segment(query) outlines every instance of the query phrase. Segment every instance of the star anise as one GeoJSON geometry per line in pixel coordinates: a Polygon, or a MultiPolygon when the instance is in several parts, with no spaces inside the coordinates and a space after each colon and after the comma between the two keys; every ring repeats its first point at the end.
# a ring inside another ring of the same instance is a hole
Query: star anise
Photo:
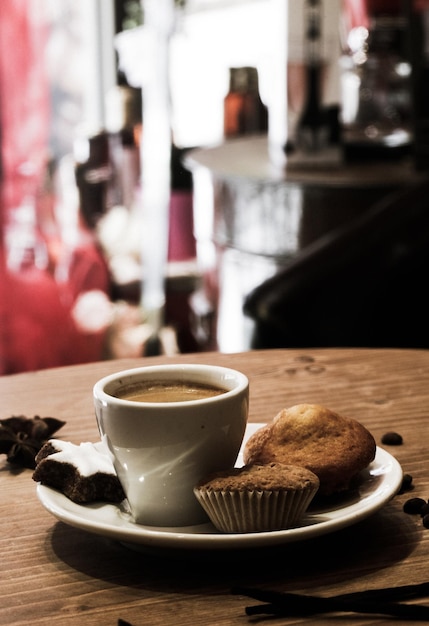
{"type": "Polygon", "coordinates": [[[28,418],[24,416],[13,416],[6,419],[0,420],[0,454],[6,454],[9,463],[31,469],[35,469],[35,458],[38,452],[47,440],[58,430],[65,424],[65,422],[51,417],[42,418],[36,415],[32,418],[28,418]]]}

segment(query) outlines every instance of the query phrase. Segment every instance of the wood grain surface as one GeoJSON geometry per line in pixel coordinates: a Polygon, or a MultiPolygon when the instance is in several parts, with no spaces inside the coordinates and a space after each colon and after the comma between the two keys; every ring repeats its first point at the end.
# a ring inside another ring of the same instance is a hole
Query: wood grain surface
{"type": "MultiPolygon", "coordinates": [[[[112,540],[70,526],[56,520],[38,501],[31,470],[13,468],[0,456],[1,516],[0,625],[17,626],[117,626],[120,619],[134,626],[223,626],[252,624],[252,619],[245,614],[245,607],[256,602],[230,592],[235,585],[326,595],[428,581],[429,533],[418,516],[405,515],[401,507],[410,496],[429,497],[429,351],[410,350],[320,349],[259,351],[236,354],[205,353],[172,357],[110,361],[0,377],[0,419],[16,415],[57,417],[67,423],[55,436],[76,443],[99,440],[92,402],[92,385],[102,376],[121,369],[166,361],[216,363],[240,369],[250,378],[250,422],[269,422],[280,409],[301,402],[319,403],[362,422],[373,434],[379,446],[384,432],[395,431],[403,436],[403,446],[383,446],[400,461],[404,472],[413,475],[413,491],[397,495],[384,508],[367,519],[335,533],[297,543],[263,549],[199,552],[172,550],[133,551],[112,540]]],[[[334,618],[330,615],[268,620],[275,624],[346,624],[360,625],[392,623],[392,618],[340,614],[334,618]]],[[[429,605],[429,597],[412,601],[429,605]]]]}

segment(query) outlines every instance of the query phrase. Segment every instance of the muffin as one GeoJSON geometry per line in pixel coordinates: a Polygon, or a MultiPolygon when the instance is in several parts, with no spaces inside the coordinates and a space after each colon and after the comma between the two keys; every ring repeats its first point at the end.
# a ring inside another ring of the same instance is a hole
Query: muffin
{"type": "Polygon", "coordinates": [[[246,442],[243,452],[243,459],[246,464],[258,464],[281,463],[302,466],[310,470],[318,476],[320,483],[318,495],[328,496],[340,493],[352,487],[359,473],[375,458],[376,444],[372,434],[360,423],[354,419],[342,416],[325,407],[314,404],[299,404],[283,410],[278,413],[271,423],[256,431],[246,442]]]}
{"type": "Polygon", "coordinates": [[[223,533],[247,533],[287,529],[298,525],[319,487],[319,480],[315,474],[305,468],[272,462],[264,465],[249,465],[214,474],[199,482],[194,489],[194,494],[216,528],[223,533]]]}

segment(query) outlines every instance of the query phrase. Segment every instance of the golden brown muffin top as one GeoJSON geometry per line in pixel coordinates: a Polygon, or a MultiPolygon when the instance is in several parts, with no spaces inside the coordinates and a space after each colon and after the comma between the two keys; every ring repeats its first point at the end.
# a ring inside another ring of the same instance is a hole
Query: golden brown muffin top
{"type": "Polygon", "coordinates": [[[261,464],[275,462],[303,466],[314,472],[320,478],[320,492],[326,495],[349,488],[351,479],[374,459],[376,451],[375,440],[369,431],[360,423],[354,419],[342,416],[327,408],[316,404],[299,404],[283,410],[276,415],[272,423],[261,428],[249,438],[244,448],[243,457],[246,464],[256,463],[261,464]]]}
{"type": "Polygon", "coordinates": [[[197,488],[203,488],[210,491],[228,491],[269,490],[274,491],[291,489],[296,490],[301,490],[309,487],[318,488],[319,484],[319,479],[314,473],[301,466],[301,467],[272,462],[262,465],[246,465],[242,467],[216,473],[202,480],[197,486],[197,488]]]}

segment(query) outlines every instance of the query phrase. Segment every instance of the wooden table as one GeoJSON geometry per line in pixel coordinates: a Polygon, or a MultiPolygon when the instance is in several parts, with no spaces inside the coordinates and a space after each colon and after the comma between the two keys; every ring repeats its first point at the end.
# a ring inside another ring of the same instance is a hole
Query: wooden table
{"type": "MultiPolygon", "coordinates": [[[[114,540],[58,522],[39,502],[31,470],[12,470],[4,456],[0,458],[1,512],[0,624],[11,626],[45,625],[117,626],[119,618],[135,626],[243,625],[252,623],[244,608],[256,602],[230,592],[234,584],[324,595],[428,581],[429,533],[418,516],[409,516],[401,510],[411,492],[398,495],[379,511],[359,523],[327,535],[272,548],[204,553],[152,551],[147,553],[130,550],[114,540]]],[[[395,430],[403,436],[403,446],[383,446],[400,461],[404,472],[413,475],[413,496],[429,497],[428,443],[429,439],[429,351],[404,350],[307,349],[266,351],[235,354],[208,353],[175,357],[175,361],[216,363],[239,368],[250,377],[250,422],[269,422],[280,409],[301,402],[320,403],[359,420],[370,429],[379,445],[384,432],[395,430]]],[[[67,422],[56,436],[77,443],[99,439],[93,411],[91,389],[97,379],[111,372],[149,362],[126,359],[0,377],[1,419],[15,415],[55,416],[67,422]]],[[[269,621],[275,624],[332,624],[366,624],[393,623],[391,618],[349,615],[336,618],[327,615],[307,619],[283,618],[269,621]]],[[[164,362],[169,357],[152,357],[150,363],[164,362]]],[[[429,598],[412,602],[429,604],[429,598]]]]}

